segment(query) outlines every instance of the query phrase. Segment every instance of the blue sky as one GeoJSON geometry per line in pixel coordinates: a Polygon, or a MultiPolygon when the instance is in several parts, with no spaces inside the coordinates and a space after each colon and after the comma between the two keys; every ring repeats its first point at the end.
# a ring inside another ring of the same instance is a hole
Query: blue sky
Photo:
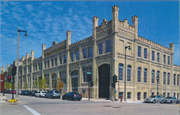
{"type": "Polygon", "coordinates": [[[17,30],[18,26],[21,30],[27,30],[28,38],[24,37],[24,33],[20,33],[20,52],[19,57],[26,56],[26,53],[30,53],[31,56],[31,50],[35,50],[35,57],[37,58],[42,55],[42,44],[46,44],[46,48],[50,47],[53,41],[57,41],[58,43],[66,39],[66,31],[69,30],[72,32],[72,43],[88,37],[92,35],[92,17],[96,15],[99,19],[99,23],[100,25],[105,17],[108,21],[112,20],[112,12],[111,7],[115,5],[119,6],[119,20],[123,21],[126,18],[131,26],[132,24],[131,16],[137,15],[139,20],[138,21],[138,35],[159,44],[169,48],[169,43],[173,42],[175,45],[174,60],[174,64],[179,65],[179,2],[177,1],[169,2],[171,1],[138,1],[118,1],[114,2],[108,1],[90,1],[86,2],[78,1],[67,1],[69,2],[59,1],[52,2],[44,1],[31,1],[33,2],[25,1],[18,2],[6,1],[1,1],[0,7],[1,9],[0,26],[1,24],[0,45],[0,67],[5,66],[6,69],[6,64],[11,64],[17,57],[17,30]]]}

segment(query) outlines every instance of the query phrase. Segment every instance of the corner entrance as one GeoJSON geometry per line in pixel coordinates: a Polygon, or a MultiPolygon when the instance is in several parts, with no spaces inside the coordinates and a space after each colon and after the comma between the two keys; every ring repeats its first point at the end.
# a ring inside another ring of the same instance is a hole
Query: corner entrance
{"type": "Polygon", "coordinates": [[[108,64],[104,64],[98,67],[99,75],[99,98],[109,98],[109,92],[110,78],[110,65],[108,64]]]}

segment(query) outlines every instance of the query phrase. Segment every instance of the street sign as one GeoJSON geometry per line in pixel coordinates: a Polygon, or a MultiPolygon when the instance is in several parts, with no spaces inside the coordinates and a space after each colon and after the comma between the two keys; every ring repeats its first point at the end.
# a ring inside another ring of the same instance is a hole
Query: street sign
{"type": "Polygon", "coordinates": [[[92,73],[90,72],[85,73],[89,75],[92,73]]]}
{"type": "Polygon", "coordinates": [[[117,90],[115,90],[115,93],[117,93],[117,90]]]}

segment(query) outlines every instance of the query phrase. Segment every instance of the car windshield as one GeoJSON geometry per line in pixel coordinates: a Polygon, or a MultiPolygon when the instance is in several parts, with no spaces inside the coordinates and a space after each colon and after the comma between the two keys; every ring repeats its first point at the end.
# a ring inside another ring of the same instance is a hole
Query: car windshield
{"type": "Polygon", "coordinates": [[[165,99],[171,99],[173,97],[168,97],[165,99]]]}
{"type": "Polygon", "coordinates": [[[155,96],[149,96],[149,98],[155,98],[155,96]]]}
{"type": "Polygon", "coordinates": [[[59,91],[55,91],[55,93],[59,93],[59,91]]]}
{"type": "Polygon", "coordinates": [[[41,93],[45,93],[47,92],[43,92],[41,93]]]}

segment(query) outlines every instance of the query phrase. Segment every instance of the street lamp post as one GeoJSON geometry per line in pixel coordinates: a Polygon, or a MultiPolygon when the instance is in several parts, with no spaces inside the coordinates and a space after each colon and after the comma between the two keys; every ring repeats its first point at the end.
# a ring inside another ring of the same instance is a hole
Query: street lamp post
{"type": "Polygon", "coordinates": [[[159,76],[157,76],[157,96],[159,94],[158,89],[158,84],[159,76]]]}
{"type": "Polygon", "coordinates": [[[131,48],[130,46],[125,46],[125,71],[124,84],[124,101],[126,101],[126,49],[128,48],[129,51],[131,48]]]}
{"type": "Polygon", "coordinates": [[[69,93],[70,91],[70,80],[71,74],[71,70],[69,70],[69,76],[70,74],[69,81],[69,93]]]}
{"type": "Polygon", "coordinates": [[[19,73],[19,32],[25,32],[24,36],[27,37],[28,35],[27,36],[27,31],[19,30],[19,27],[17,31],[18,32],[17,45],[17,78],[16,91],[16,96],[18,99],[18,94],[19,90],[18,92],[18,87],[19,73]]]}

